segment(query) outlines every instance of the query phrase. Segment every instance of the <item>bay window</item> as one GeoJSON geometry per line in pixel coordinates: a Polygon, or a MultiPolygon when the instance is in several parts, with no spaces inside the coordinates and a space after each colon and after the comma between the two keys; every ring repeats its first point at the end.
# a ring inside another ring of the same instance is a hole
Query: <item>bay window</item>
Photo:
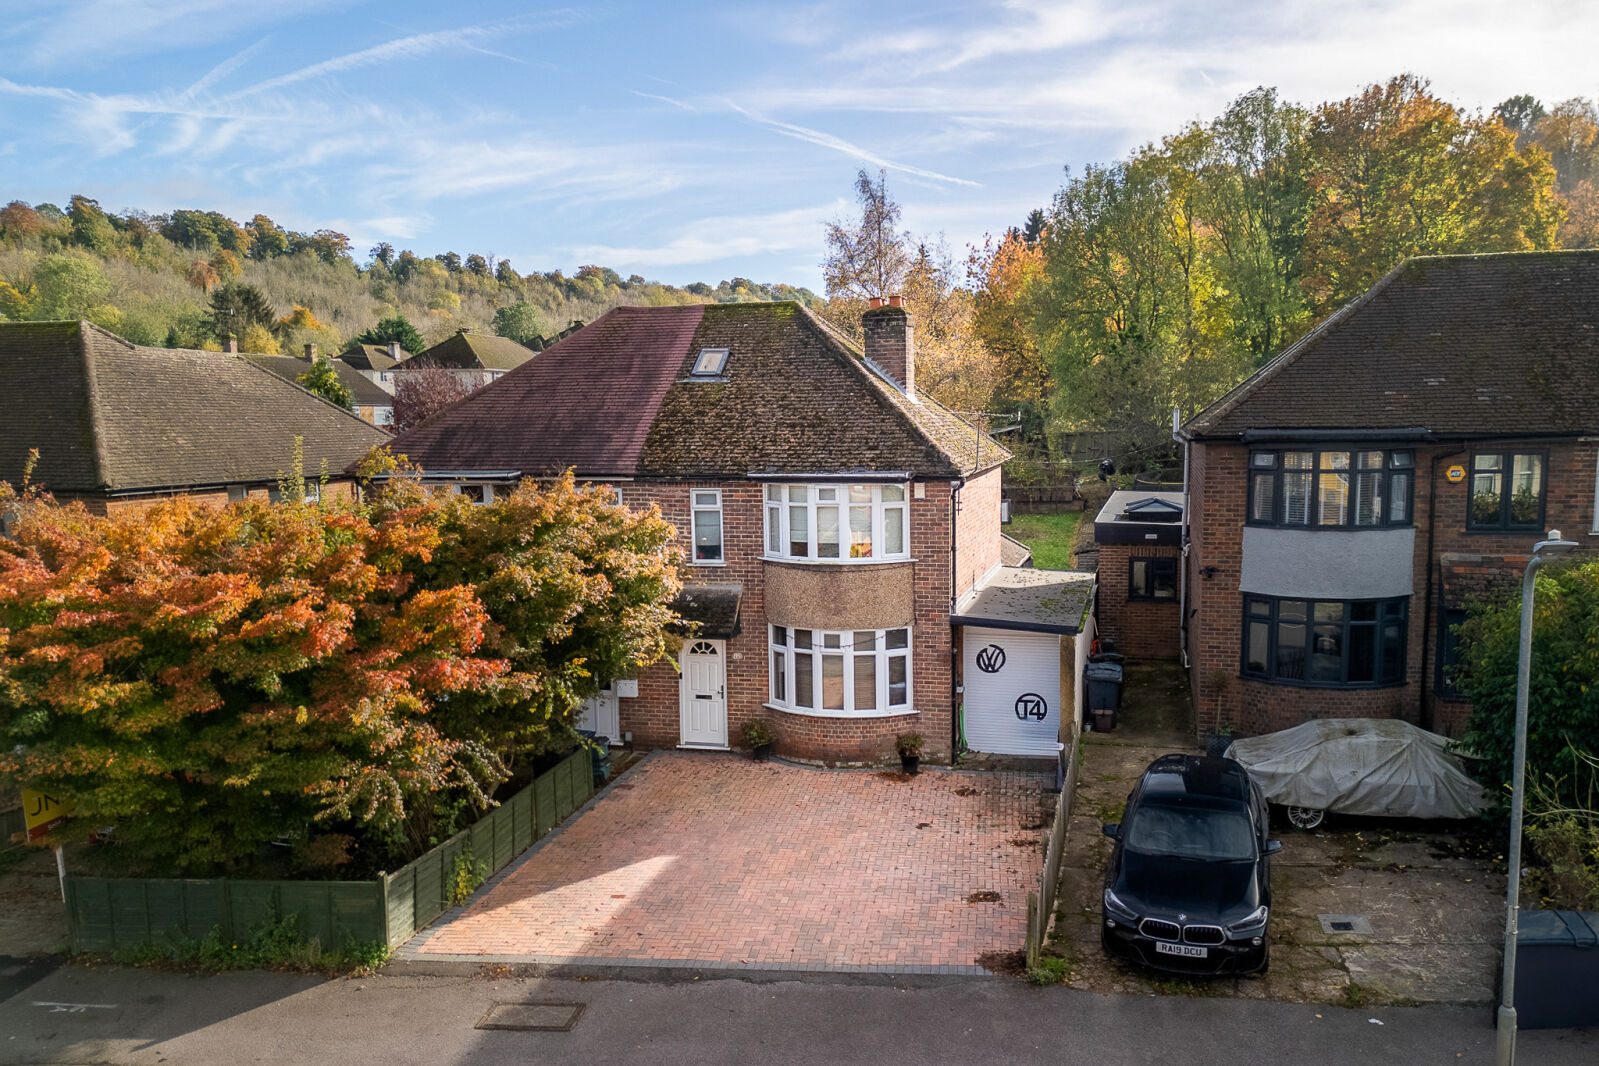
{"type": "Polygon", "coordinates": [[[861,484],[825,483],[817,484],[768,484],[765,489],[766,554],[768,558],[834,562],[866,562],[908,558],[908,529],[906,488],[901,484],[861,484]]]}
{"type": "Polygon", "coordinates": [[[910,629],[904,628],[882,630],[828,631],[770,626],[769,641],[770,705],[799,714],[835,716],[904,714],[910,712],[910,629]]]}
{"type": "Polygon", "coordinates": [[[1414,453],[1407,449],[1391,450],[1336,448],[1319,450],[1301,449],[1250,452],[1248,522],[1254,525],[1307,528],[1367,528],[1409,525],[1414,453]]]}

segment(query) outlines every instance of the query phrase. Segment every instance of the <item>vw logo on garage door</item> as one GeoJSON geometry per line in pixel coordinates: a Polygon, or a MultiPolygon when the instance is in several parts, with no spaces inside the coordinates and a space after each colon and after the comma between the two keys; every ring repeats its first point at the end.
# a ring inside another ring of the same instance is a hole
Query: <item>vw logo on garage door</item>
{"type": "Polygon", "coordinates": [[[1046,719],[1048,711],[1047,703],[1043,697],[1035,693],[1025,693],[1018,697],[1015,703],[1015,714],[1018,719],[1024,721],[1032,720],[1041,721],[1046,719]]]}
{"type": "Polygon", "coordinates": [[[977,652],[975,663],[982,672],[993,674],[999,672],[1003,667],[1006,661],[1006,652],[997,645],[991,644],[977,652]]]}

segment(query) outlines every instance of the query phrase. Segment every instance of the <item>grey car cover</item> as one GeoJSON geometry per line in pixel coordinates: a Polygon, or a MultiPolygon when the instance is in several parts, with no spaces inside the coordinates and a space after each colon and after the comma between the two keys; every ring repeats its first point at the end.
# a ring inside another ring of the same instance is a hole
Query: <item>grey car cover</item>
{"type": "Polygon", "coordinates": [[[1466,774],[1447,749],[1447,739],[1397,719],[1317,719],[1274,733],[1235,741],[1225,753],[1246,768],[1271,802],[1357,815],[1460,819],[1474,816],[1487,806],[1484,789],[1466,774]]]}

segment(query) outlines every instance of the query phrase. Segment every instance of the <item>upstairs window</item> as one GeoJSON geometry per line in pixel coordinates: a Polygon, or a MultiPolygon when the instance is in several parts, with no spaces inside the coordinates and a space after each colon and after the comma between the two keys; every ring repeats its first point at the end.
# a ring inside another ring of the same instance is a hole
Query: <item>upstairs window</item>
{"type": "Polygon", "coordinates": [[[765,489],[766,553],[768,558],[830,562],[868,562],[908,558],[908,511],[905,485],[899,484],[768,484],[765,489]]]}
{"type": "Polygon", "coordinates": [[[1342,449],[1255,451],[1250,454],[1247,515],[1249,524],[1290,528],[1372,528],[1410,525],[1414,459],[1411,450],[1342,449]]]}
{"type": "Polygon", "coordinates": [[[722,564],[723,560],[723,528],[720,490],[693,489],[692,494],[693,563],[700,565],[722,564]]]}
{"type": "Polygon", "coordinates": [[[1545,487],[1545,455],[1541,453],[1477,453],[1472,458],[1468,529],[1541,530],[1544,511],[1545,487]]]}

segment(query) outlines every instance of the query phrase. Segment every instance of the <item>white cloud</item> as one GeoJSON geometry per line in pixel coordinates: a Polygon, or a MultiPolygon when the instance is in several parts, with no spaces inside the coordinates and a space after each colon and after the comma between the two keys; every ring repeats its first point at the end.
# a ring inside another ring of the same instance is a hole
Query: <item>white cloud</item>
{"type": "Polygon", "coordinates": [[[727,106],[753,122],[786,136],[832,150],[878,167],[941,182],[979,188],[979,183],[888,159],[836,136],[820,131],[767,118],[752,112],[729,100],[727,106]]]}
{"type": "Polygon", "coordinates": [[[841,199],[826,204],[754,215],[731,215],[702,218],[682,226],[670,240],[655,246],[578,245],[569,250],[579,261],[607,263],[615,267],[654,268],[815,249],[817,261],[821,258],[825,222],[850,208],[848,203],[841,199]]]}

